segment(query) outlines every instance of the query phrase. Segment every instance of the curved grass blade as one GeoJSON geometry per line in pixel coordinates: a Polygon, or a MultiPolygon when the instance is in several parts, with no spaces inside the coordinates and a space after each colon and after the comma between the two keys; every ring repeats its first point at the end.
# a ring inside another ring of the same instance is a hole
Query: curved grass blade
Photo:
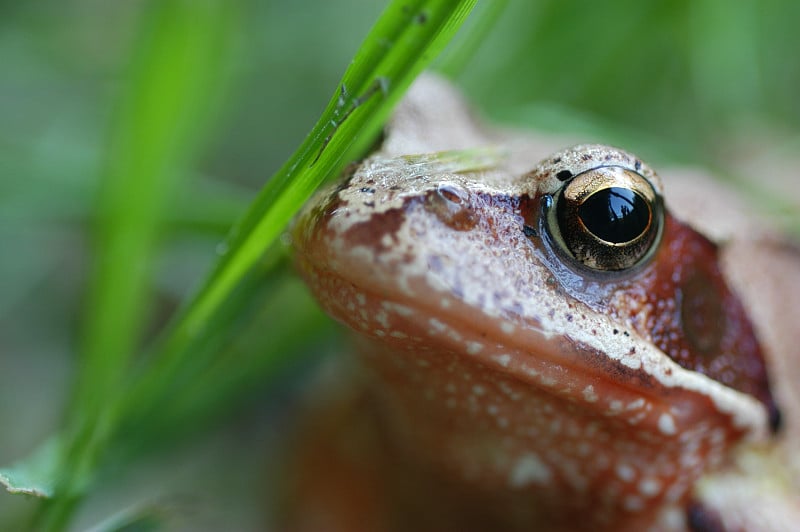
{"type": "Polygon", "coordinates": [[[392,2],[371,30],[344,76],[339,88],[314,128],[296,152],[267,183],[244,217],[233,229],[223,247],[225,252],[206,282],[178,319],[155,354],[152,364],[134,388],[128,402],[133,411],[147,412],[161,396],[160,392],[190,356],[190,346],[205,334],[210,321],[278,236],[294,214],[325,179],[341,170],[350,157],[363,154],[375,139],[389,114],[418,73],[424,69],[455,33],[474,5],[476,0],[418,0],[392,2]]]}
{"type": "Polygon", "coordinates": [[[33,526],[38,530],[62,530],[91,482],[97,464],[109,442],[120,415],[119,407],[127,382],[131,359],[137,350],[147,306],[152,260],[171,191],[186,172],[219,92],[223,59],[232,39],[234,11],[231,3],[218,0],[199,2],[170,0],[150,3],[143,22],[143,29],[132,70],[132,75],[113,130],[108,163],[102,179],[98,199],[99,218],[95,231],[95,264],[90,290],[77,378],[62,439],[63,447],[54,483],[54,497],[44,505],[33,526]]]}

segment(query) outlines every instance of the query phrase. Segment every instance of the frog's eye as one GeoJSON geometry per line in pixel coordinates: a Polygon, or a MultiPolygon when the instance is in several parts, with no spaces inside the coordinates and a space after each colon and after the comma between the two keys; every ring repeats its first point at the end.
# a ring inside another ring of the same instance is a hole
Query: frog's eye
{"type": "Polygon", "coordinates": [[[648,180],[634,171],[618,166],[612,166],[592,169],[568,179],[553,199],[554,203],[548,212],[546,220],[547,229],[557,247],[582,265],[596,270],[615,271],[628,269],[646,261],[658,244],[663,223],[663,210],[660,198],[648,180]]]}

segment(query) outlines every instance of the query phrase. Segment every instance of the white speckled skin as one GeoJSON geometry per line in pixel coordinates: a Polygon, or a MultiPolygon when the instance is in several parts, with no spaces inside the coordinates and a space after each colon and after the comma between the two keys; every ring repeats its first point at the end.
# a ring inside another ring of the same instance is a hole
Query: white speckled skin
{"type": "MultiPolygon", "coordinates": [[[[692,488],[703,475],[716,471],[748,478],[725,466],[741,445],[770,449],[775,445],[767,435],[765,410],[760,401],[680,366],[634,330],[629,320],[603,313],[573,297],[575,290],[596,290],[605,298],[601,282],[589,279],[561,287],[553,256],[531,246],[521,230],[523,220],[507,198],[556,191],[562,184],[555,174],[567,168],[575,175],[599,163],[637,168],[682,218],[717,241],[729,243],[723,256],[733,286],[754,309],[755,324],[771,358],[796,356],[800,338],[791,345],[782,343],[786,319],[767,309],[748,285],[747,268],[737,257],[753,246],[765,246],[763,224],[734,207],[703,178],[663,183],[648,165],[620,150],[588,145],[553,155],[533,170],[552,144],[526,135],[487,131],[472,118],[458,95],[446,83],[426,77],[413,89],[390,126],[382,149],[361,164],[344,185],[318,198],[300,218],[294,231],[298,267],[326,311],[361,334],[360,374],[353,382],[369,397],[370,408],[332,407],[328,418],[361,416],[376,434],[354,459],[310,444],[313,456],[323,455],[326,467],[354,478],[351,498],[338,494],[324,504],[325,482],[307,485],[298,497],[312,496],[305,517],[294,529],[355,530],[345,505],[360,501],[363,530],[456,528],[465,530],[596,529],[686,529],[684,507],[691,498],[712,509],[726,508],[716,497],[713,474],[696,494],[692,488]],[[478,148],[497,145],[506,156],[487,169],[471,170],[468,159],[445,165],[435,157],[407,155],[478,148]],[[442,488],[437,494],[407,488],[422,483],[442,488]],[[382,495],[386,484],[405,486],[382,495]]],[[[795,391],[778,382],[779,398],[794,404],[783,410],[788,422],[798,418],[795,391]]],[[[791,277],[796,292],[800,275],[797,256],[783,251],[787,264],[780,273],[791,277]]],[[[338,441],[346,421],[312,438],[338,441]]],[[[790,518],[799,511],[780,496],[777,504],[790,518]]],[[[798,374],[795,364],[785,361],[781,369],[798,374]]],[[[726,526],[748,523],[740,517],[725,521],[726,526]]],[[[640,315],[649,311],[644,307],[630,311],[640,315]]]]}

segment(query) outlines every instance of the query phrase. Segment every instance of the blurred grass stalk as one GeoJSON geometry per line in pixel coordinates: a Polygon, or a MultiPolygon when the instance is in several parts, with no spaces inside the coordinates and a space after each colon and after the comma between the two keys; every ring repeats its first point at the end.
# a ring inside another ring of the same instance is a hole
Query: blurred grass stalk
{"type": "Polygon", "coordinates": [[[35,526],[47,530],[63,529],[86,489],[120,416],[121,400],[132,358],[137,351],[148,308],[154,254],[170,198],[192,161],[222,85],[226,53],[233,38],[236,3],[220,0],[152,0],[145,11],[140,38],[136,48],[127,91],[123,97],[111,135],[108,161],[97,198],[99,215],[94,229],[96,254],[86,311],[84,337],[73,398],[67,413],[63,453],[55,485],[54,497],[45,503],[35,526]]]}
{"type": "MultiPolygon", "coordinates": [[[[361,155],[373,143],[390,112],[414,79],[450,40],[474,6],[476,0],[393,0],[370,32],[344,76],[340,87],[306,141],[266,185],[224,245],[225,250],[205,284],[163,336],[142,372],[130,383],[129,373],[147,314],[151,264],[172,191],[191,166],[220,90],[219,75],[235,32],[236,4],[222,0],[157,0],[150,2],[127,96],[123,101],[112,140],[110,158],[98,197],[100,214],[96,235],[96,261],[87,312],[82,353],[73,400],[69,408],[62,457],[56,479],[54,496],[44,504],[34,527],[45,530],[63,530],[90,486],[97,467],[123,425],[129,426],[129,418],[158,427],[158,420],[150,417],[170,394],[176,394],[176,379],[185,373],[207,375],[219,362],[215,354],[198,359],[193,356],[207,341],[221,342],[232,321],[218,317],[231,312],[230,300],[246,280],[253,280],[253,269],[295,213],[323,180],[339,171],[350,158],[361,155]]],[[[277,335],[271,343],[279,347],[288,345],[280,333],[297,335],[296,327],[280,331],[266,330],[277,335]]],[[[303,314],[290,314],[299,321],[303,314]]],[[[271,357],[283,354],[269,350],[271,357]]]]}

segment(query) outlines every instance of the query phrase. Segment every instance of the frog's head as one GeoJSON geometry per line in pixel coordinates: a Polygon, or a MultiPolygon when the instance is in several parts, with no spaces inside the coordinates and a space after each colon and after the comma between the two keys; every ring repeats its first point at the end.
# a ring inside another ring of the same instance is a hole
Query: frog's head
{"type": "Polygon", "coordinates": [[[323,196],[300,217],[294,231],[299,269],[326,311],[361,335],[364,366],[396,446],[438,469],[488,490],[534,491],[542,506],[603,507],[607,519],[618,512],[636,513],[684,499],[697,477],[723,460],[727,450],[742,438],[762,438],[778,420],[758,342],[745,311],[725,279],[714,243],[672,216],[656,172],[632,154],[607,146],[581,145],[547,157],[533,170],[531,142],[513,141],[506,162],[481,168],[479,151],[448,152],[424,156],[401,156],[396,152],[411,146],[421,152],[498,143],[498,134],[484,132],[464,113],[445,109],[458,103],[433,100],[427,113],[413,100],[391,128],[383,150],[363,162],[337,189],[323,196]],[[446,126],[420,123],[429,113],[446,115],[446,126]],[[419,131],[434,141],[425,151],[419,131]],[[441,128],[456,128],[450,137],[441,128]]]}

